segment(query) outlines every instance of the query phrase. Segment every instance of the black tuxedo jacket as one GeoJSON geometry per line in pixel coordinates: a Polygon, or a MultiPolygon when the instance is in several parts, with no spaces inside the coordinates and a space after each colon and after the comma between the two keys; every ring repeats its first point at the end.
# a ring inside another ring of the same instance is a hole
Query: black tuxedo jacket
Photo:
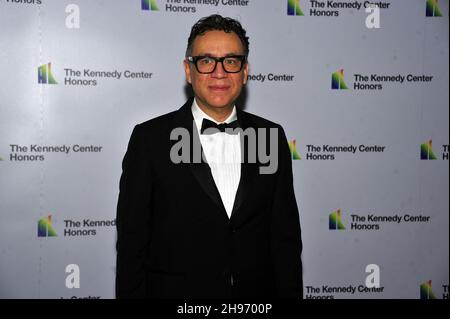
{"type": "Polygon", "coordinates": [[[120,298],[138,298],[142,297],[165,298],[252,298],[283,297],[302,298],[301,236],[298,210],[293,189],[292,164],[287,141],[281,126],[238,109],[237,116],[241,128],[278,128],[278,169],[275,174],[263,175],[259,173],[259,163],[242,163],[240,180],[231,217],[229,219],[207,163],[186,163],[174,164],[170,158],[170,150],[177,141],[170,140],[170,133],[174,128],[183,127],[193,136],[198,133],[193,129],[192,98],[180,109],[138,125],[134,128],[123,163],[117,214],[117,251],[116,296],[120,298]]]}

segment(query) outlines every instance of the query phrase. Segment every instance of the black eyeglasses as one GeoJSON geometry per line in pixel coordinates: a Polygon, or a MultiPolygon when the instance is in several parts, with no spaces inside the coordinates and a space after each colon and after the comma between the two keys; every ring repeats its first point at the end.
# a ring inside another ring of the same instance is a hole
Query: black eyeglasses
{"type": "Polygon", "coordinates": [[[194,64],[198,72],[202,74],[209,74],[214,72],[216,68],[218,62],[222,63],[223,69],[228,73],[239,73],[242,69],[246,61],[246,55],[235,55],[231,56],[222,57],[200,56],[191,56],[186,58],[190,63],[194,64]]]}

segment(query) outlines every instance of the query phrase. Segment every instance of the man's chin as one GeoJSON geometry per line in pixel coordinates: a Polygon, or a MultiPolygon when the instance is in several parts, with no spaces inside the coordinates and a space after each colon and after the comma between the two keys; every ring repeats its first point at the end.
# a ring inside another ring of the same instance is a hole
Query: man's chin
{"type": "Polygon", "coordinates": [[[234,104],[233,100],[227,99],[226,100],[220,99],[215,99],[217,100],[212,100],[208,101],[209,106],[218,109],[226,109],[232,107],[234,104]]]}

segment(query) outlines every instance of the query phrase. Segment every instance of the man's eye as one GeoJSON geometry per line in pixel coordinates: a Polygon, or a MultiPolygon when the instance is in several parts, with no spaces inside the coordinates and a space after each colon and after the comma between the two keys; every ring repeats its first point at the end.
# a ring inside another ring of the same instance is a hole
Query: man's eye
{"type": "Polygon", "coordinates": [[[206,65],[211,64],[215,61],[213,59],[209,58],[202,58],[204,59],[200,59],[199,62],[201,64],[206,65]]]}
{"type": "Polygon", "coordinates": [[[225,59],[225,63],[229,65],[234,65],[238,63],[238,60],[234,58],[229,58],[231,59],[225,59]]]}

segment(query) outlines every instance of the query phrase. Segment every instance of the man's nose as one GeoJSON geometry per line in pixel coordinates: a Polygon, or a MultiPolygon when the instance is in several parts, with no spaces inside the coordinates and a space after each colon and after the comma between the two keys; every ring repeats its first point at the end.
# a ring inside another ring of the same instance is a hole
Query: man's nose
{"type": "Polygon", "coordinates": [[[222,62],[217,62],[216,67],[213,73],[212,72],[212,77],[217,78],[223,78],[227,77],[227,73],[224,69],[222,62]]]}

